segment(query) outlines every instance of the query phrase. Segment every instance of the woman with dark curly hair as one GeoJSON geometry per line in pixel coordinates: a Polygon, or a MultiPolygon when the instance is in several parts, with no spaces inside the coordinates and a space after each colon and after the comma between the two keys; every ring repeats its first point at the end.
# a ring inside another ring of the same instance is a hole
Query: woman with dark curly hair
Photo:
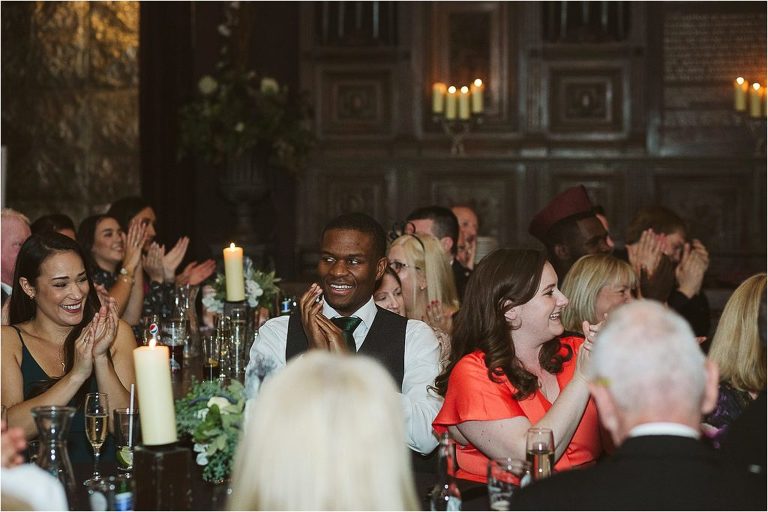
{"type": "Polygon", "coordinates": [[[475,269],[468,282],[464,301],[455,322],[450,363],[436,381],[436,389],[446,400],[433,425],[438,434],[448,431],[457,442],[457,477],[485,482],[489,458],[525,458],[526,431],[533,426],[550,428],[554,433],[556,470],[562,470],[596,461],[602,450],[597,410],[590,398],[584,374],[594,336],[589,332],[586,340],[580,337],[560,337],[564,330],[560,317],[569,300],[557,288],[557,275],[543,253],[533,250],[498,249],[485,257],[475,269]]]}

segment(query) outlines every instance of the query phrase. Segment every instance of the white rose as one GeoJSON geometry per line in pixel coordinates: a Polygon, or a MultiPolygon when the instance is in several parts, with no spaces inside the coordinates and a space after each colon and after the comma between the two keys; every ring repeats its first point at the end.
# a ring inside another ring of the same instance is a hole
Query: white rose
{"type": "Polygon", "coordinates": [[[229,411],[226,411],[223,409],[231,403],[225,398],[221,397],[213,397],[209,399],[207,405],[209,409],[214,404],[218,406],[219,410],[222,415],[229,414],[229,411]]]}
{"type": "Polygon", "coordinates": [[[193,448],[193,451],[199,453],[196,457],[196,463],[201,466],[207,465],[208,461],[206,453],[207,449],[207,445],[196,443],[193,448]]]}
{"type": "Polygon", "coordinates": [[[269,77],[264,77],[261,81],[260,88],[261,92],[265,94],[273,94],[278,92],[279,88],[277,81],[273,78],[269,77]]]}
{"type": "Polygon", "coordinates": [[[229,37],[231,35],[231,31],[230,30],[226,25],[222,24],[218,26],[218,31],[221,35],[225,37],[229,37]]]}
{"type": "Polygon", "coordinates": [[[198,419],[203,420],[204,420],[207,414],[209,409],[208,408],[204,408],[197,411],[196,416],[198,419]]]}
{"type": "Polygon", "coordinates": [[[218,85],[217,81],[209,75],[204,75],[198,83],[198,88],[203,95],[208,95],[212,93],[217,89],[218,85]]]}

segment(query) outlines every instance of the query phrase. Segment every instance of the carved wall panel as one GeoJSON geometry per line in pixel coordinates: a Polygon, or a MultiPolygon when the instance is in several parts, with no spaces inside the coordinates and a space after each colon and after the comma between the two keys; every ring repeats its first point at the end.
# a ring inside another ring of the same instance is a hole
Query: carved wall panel
{"type": "Polygon", "coordinates": [[[509,240],[503,226],[516,224],[517,220],[514,209],[508,207],[515,204],[514,193],[510,188],[508,183],[509,179],[502,174],[485,174],[480,176],[474,176],[470,179],[460,177],[454,178],[443,176],[432,176],[430,189],[434,204],[446,205],[469,204],[475,209],[479,219],[482,219],[480,232],[480,236],[490,236],[496,238],[501,243],[505,243],[509,240]]]}
{"type": "Polygon", "coordinates": [[[321,131],[324,136],[354,136],[387,135],[391,133],[393,105],[391,82],[392,76],[390,70],[374,71],[335,71],[327,70],[322,73],[321,85],[323,93],[321,131]]]}
{"type": "Polygon", "coordinates": [[[5,205],[19,209],[33,219],[43,214],[57,212],[68,214],[76,222],[120,196],[137,194],[139,189],[138,96],[138,65],[137,58],[139,25],[138,2],[21,2],[2,4],[2,99],[3,145],[7,147],[7,179],[5,205]]]}
{"type": "Polygon", "coordinates": [[[689,225],[690,235],[701,239],[712,251],[721,252],[748,251],[751,242],[744,234],[743,228],[748,220],[748,214],[751,204],[750,195],[745,194],[742,183],[750,179],[749,173],[735,173],[731,176],[714,176],[708,173],[695,178],[688,174],[683,175],[672,172],[656,173],[655,182],[656,196],[662,204],[667,205],[684,218],[689,225]]]}
{"type": "Polygon", "coordinates": [[[625,129],[626,125],[624,113],[625,85],[625,69],[620,63],[615,67],[606,67],[603,63],[591,68],[587,63],[577,67],[564,63],[550,63],[548,80],[549,98],[549,131],[554,134],[588,134],[592,139],[602,134],[620,135],[625,129]]]}

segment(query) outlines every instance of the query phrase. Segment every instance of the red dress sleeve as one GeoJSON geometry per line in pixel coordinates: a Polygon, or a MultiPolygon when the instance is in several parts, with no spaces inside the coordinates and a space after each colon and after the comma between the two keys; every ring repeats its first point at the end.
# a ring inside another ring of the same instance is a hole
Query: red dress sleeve
{"type": "Polygon", "coordinates": [[[504,375],[499,378],[500,382],[495,382],[489,379],[487,368],[484,361],[484,352],[476,351],[461,359],[454,368],[449,378],[448,388],[443,406],[434,421],[433,426],[438,433],[444,432],[447,427],[467,421],[480,420],[495,420],[509,418],[524,415],[523,410],[512,396],[515,390],[504,375]]]}

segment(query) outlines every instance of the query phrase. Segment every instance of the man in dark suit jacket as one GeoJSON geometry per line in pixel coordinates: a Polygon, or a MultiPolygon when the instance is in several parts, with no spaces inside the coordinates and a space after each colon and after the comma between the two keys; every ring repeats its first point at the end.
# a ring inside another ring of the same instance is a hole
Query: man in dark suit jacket
{"type": "Polygon", "coordinates": [[[765,509],[765,495],[759,495],[747,475],[725,465],[716,452],[699,440],[701,415],[710,411],[717,401],[718,369],[704,358],[687,321],[657,302],[644,300],[621,307],[612,313],[598,336],[590,357],[590,391],[597,405],[602,423],[619,449],[609,458],[591,467],[563,472],[525,487],[513,497],[512,510],[724,510],[765,509]]]}

